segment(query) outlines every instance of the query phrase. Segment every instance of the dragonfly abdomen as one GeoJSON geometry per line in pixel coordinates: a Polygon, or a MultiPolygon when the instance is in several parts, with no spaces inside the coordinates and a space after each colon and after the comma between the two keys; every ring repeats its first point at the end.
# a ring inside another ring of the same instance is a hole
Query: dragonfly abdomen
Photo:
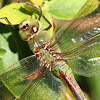
{"type": "Polygon", "coordinates": [[[78,100],[87,100],[84,95],[81,89],[77,83],[72,72],[71,67],[70,69],[69,65],[66,65],[68,64],[64,61],[62,60],[58,60],[54,62],[55,64],[53,68],[52,69],[52,70],[56,76],[60,78],[62,80],[63,80],[64,83],[67,84],[73,94],[77,99],[78,100]]]}
{"type": "Polygon", "coordinates": [[[77,83],[72,72],[70,75],[63,77],[63,75],[64,74],[60,73],[62,76],[64,81],[69,87],[73,94],[77,99],[78,100],[87,100],[84,95],[81,89],[77,83]]]}

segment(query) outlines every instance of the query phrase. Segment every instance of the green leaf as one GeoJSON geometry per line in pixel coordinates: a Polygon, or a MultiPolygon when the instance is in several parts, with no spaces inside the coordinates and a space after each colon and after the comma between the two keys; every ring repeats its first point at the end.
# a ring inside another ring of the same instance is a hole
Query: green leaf
{"type": "MultiPolygon", "coordinates": [[[[8,67],[9,66],[13,64],[14,60],[16,61],[18,61],[18,56],[17,58],[16,54],[11,51],[9,45],[9,40],[11,36],[12,38],[11,33],[10,31],[9,33],[9,27],[8,27],[4,25],[0,24],[0,29],[1,27],[0,34],[0,48],[4,48],[6,50],[6,54],[4,55],[2,59],[0,59],[0,71],[2,71],[8,67]],[[4,32],[4,30],[5,30],[5,31],[4,32]],[[7,31],[8,31],[8,32],[7,33],[7,31]],[[8,41],[7,42],[7,40],[8,40],[8,41]],[[10,55],[10,56],[9,57],[9,55],[10,55]],[[16,59],[17,59],[17,60],[16,60],[16,59]]],[[[13,39],[12,40],[13,42],[13,39]]],[[[13,43],[14,45],[14,42],[13,43]]]]}
{"type": "Polygon", "coordinates": [[[19,36],[17,31],[12,29],[12,31],[9,25],[8,27],[6,24],[6,26],[2,24],[0,24],[0,48],[2,48],[6,50],[6,54],[4,55],[2,59],[0,59],[0,72],[7,68],[16,62],[20,60],[18,59],[22,59],[22,58],[32,54],[26,42],[22,41],[19,36]],[[11,31],[13,32],[10,32],[11,31]]]}
{"type": "Polygon", "coordinates": [[[6,52],[6,50],[1,48],[0,49],[0,58],[2,58],[2,57],[6,52]]]}
{"type": "Polygon", "coordinates": [[[100,75],[98,76],[87,78],[90,89],[91,97],[93,100],[99,100],[100,96],[100,75]],[[96,94],[96,95],[95,96],[95,94],[96,94]]]}
{"type": "MultiPolygon", "coordinates": [[[[19,24],[23,19],[27,18],[31,18],[31,14],[24,9],[24,4],[22,3],[13,3],[9,5],[4,7],[1,9],[0,10],[0,18],[7,17],[11,24],[14,25],[19,24]]],[[[4,19],[0,19],[0,23],[1,22],[5,24],[8,24],[6,20],[4,19]]]]}
{"type": "Polygon", "coordinates": [[[44,0],[30,0],[31,2],[39,6],[41,6],[43,4],[44,0]]]}
{"type": "Polygon", "coordinates": [[[14,97],[11,93],[7,88],[8,87],[5,87],[3,83],[0,81],[0,100],[14,100],[14,97]]]}
{"type": "Polygon", "coordinates": [[[87,8],[87,13],[86,13],[81,16],[84,16],[90,13],[96,9],[99,5],[99,1],[97,0],[67,0],[67,2],[64,0],[50,0],[52,1],[48,2],[48,6],[49,6],[47,11],[53,16],[57,18],[64,19],[71,19],[77,14],[79,10],[84,8],[84,4],[85,6],[87,3],[87,7],[91,6],[91,3],[93,7],[92,8],[92,9],[88,11],[88,10],[87,8]]]}

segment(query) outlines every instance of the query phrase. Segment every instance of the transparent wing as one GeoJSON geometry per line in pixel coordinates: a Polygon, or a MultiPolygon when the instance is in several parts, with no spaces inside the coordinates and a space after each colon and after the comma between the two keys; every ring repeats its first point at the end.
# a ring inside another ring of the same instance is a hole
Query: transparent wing
{"type": "Polygon", "coordinates": [[[66,59],[65,60],[76,73],[81,75],[89,77],[92,76],[99,75],[100,73],[100,34],[97,35],[89,39],[84,42],[80,43],[79,45],[75,45],[69,52],[65,52],[64,54],[64,51],[61,55],[62,59],[66,59]]]}
{"type": "Polygon", "coordinates": [[[67,100],[67,99],[64,94],[62,90],[62,87],[63,83],[52,75],[50,72],[48,75],[40,80],[40,79],[33,84],[31,84],[30,88],[24,92],[24,95],[22,95],[21,100],[67,100]]]}
{"type": "MultiPolygon", "coordinates": [[[[94,5],[92,4],[96,4],[97,1],[92,0],[88,0],[88,3],[82,7],[82,9],[78,12],[74,18],[74,20],[73,20],[68,23],[63,27],[65,27],[67,28],[63,31],[61,31],[55,34],[53,38],[51,40],[51,49],[56,51],[57,52],[58,52],[58,48],[60,48],[60,51],[66,50],[68,48],[84,41],[97,34],[95,32],[93,33],[88,30],[85,30],[83,33],[82,28],[84,28],[85,25],[84,24],[91,19],[86,20],[85,18],[83,19],[79,18],[80,16],[84,16],[87,12],[94,8],[94,5]],[[87,21],[84,21],[85,20],[87,21]]],[[[91,22],[86,25],[88,25],[87,27],[91,26],[91,22]]],[[[99,23],[98,24],[99,26],[99,23]]]]}
{"type": "Polygon", "coordinates": [[[1,73],[0,74],[0,78],[4,84],[8,89],[17,99],[26,100],[52,100],[50,99],[54,100],[61,99],[59,100],[64,100],[65,96],[61,88],[61,81],[58,80],[50,74],[47,75],[48,69],[44,70],[40,65],[40,61],[36,59],[34,55],[28,57],[23,59],[10,67],[1,73]],[[42,75],[39,73],[43,73],[42,75]]]}
{"type": "Polygon", "coordinates": [[[64,59],[71,67],[75,72],[79,74],[84,76],[88,76],[88,77],[100,74],[100,41],[100,23],[100,17],[98,14],[95,18],[94,16],[88,18],[84,18],[82,19],[78,17],[82,15],[83,15],[91,9],[93,8],[93,3],[96,3],[96,1],[91,0],[87,3],[89,3],[89,7],[88,4],[83,6],[83,7],[75,17],[76,19],[68,23],[66,29],[60,33],[60,32],[56,34],[55,35],[52,39],[51,42],[51,49],[55,51],[55,52],[60,54],[61,55],[61,59],[64,59]],[[54,37],[55,39],[55,40],[53,39],[54,37]],[[85,31],[84,29],[85,26],[85,31]]]}
{"type": "Polygon", "coordinates": [[[10,91],[16,96],[18,96],[20,94],[30,81],[31,80],[28,80],[22,77],[26,77],[24,76],[27,75],[34,71],[34,70],[40,66],[39,64],[40,64],[38,60],[35,59],[34,55],[31,56],[24,59],[19,62],[18,62],[15,64],[11,66],[7,69],[1,73],[0,74],[0,78],[10,91]]]}

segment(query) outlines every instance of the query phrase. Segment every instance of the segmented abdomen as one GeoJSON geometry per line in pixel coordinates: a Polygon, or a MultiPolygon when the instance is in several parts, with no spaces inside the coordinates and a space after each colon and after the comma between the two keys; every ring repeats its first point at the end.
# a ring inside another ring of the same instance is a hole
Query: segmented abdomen
{"type": "Polygon", "coordinates": [[[68,64],[67,66],[67,63],[65,61],[61,60],[58,60],[54,61],[54,67],[53,65],[52,70],[56,76],[60,78],[62,80],[63,80],[64,83],[67,84],[73,94],[77,99],[78,100],[87,100],[84,95],[81,89],[77,83],[72,72],[71,68],[70,68],[68,64]]]}

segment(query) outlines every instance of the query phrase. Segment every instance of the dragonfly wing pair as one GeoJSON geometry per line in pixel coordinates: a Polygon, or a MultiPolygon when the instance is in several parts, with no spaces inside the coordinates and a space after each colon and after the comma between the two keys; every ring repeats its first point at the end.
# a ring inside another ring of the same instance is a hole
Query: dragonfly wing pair
{"type": "Polygon", "coordinates": [[[64,100],[65,96],[63,93],[62,88],[61,90],[62,86],[62,85],[61,81],[57,80],[53,75],[52,76],[50,72],[49,74],[47,70],[49,69],[44,70],[44,72],[41,71],[42,67],[40,65],[40,61],[36,59],[34,55],[27,57],[16,63],[4,71],[5,72],[0,73],[0,78],[5,85],[8,89],[16,98],[16,99],[27,100],[25,99],[30,100],[34,100],[32,99],[38,100],[42,99],[43,100],[58,100],[56,99],[64,100]],[[40,77],[38,73],[43,73],[42,75],[40,74],[40,77]],[[48,75],[46,74],[48,73],[48,75]]]}
{"type": "Polygon", "coordinates": [[[92,4],[94,3],[96,3],[91,0],[89,0],[93,2],[90,2],[91,7],[86,5],[84,6],[83,7],[77,14],[74,18],[76,18],[65,25],[66,29],[62,32],[59,33],[59,32],[55,34],[51,41],[51,49],[55,51],[55,52],[60,54],[61,55],[61,59],[64,59],[77,74],[89,77],[92,76],[99,75],[100,73],[100,28],[99,30],[100,24],[99,26],[100,20],[100,16],[90,17],[86,18],[88,17],[81,19],[82,18],[78,18],[83,15],[93,8],[92,4]],[[59,52],[58,49],[58,48],[60,48],[59,52]]]}
{"type": "MultiPolygon", "coordinates": [[[[83,32],[79,29],[80,25],[75,31],[72,32],[72,30],[68,32],[70,33],[72,33],[67,36],[69,37],[64,40],[65,41],[64,43],[62,39],[62,42],[58,42],[58,46],[59,44],[60,46],[61,53],[60,51],[61,57],[62,59],[66,59],[65,60],[70,66],[77,74],[89,77],[92,76],[99,75],[100,73],[100,32],[99,27],[100,27],[99,23],[100,23],[98,16],[95,17],[97,17],[95,21],[98,21],[98,23],[96,23],[96,26],[98,26],[93,28],[93,29],[85,31],[85,33],[83,30],[83,32]]],[[[81,22],[81,25],[85,23],[84,21],[82,24],[81,22]]],[[[90,18],[91,20],[95,18],[90,18]]],[[[95,26],[95,22],[93,25],[95,26]]],[[[54,49],[56,49],[55,46],[54,49]]]]}

